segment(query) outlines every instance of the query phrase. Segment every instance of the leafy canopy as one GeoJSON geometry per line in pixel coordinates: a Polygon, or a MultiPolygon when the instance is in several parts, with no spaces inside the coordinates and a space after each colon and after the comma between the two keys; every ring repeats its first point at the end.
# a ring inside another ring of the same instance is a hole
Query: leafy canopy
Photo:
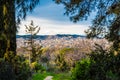
{"type": "Polygon", "coordinates": [[[15,0],[16,12],[16,19],[19,24],[21,19],[25,19],[25,18],[27,14],[27,12],[32,12],[32,10],[37,6],[35,5],[39,4],[40,0],[15,0]]]}
{"type": "Polygon", "coordinates": [[[55,2],[59,4],[62,3],[65,7],[65,11],[66,9],[65,15],[68,15],[73,22],[77,22],[81,20],[87,20],[87,19],[90,15],[92,12],[96,12],[96,13],[95,17],[96,16],[92,22],[92,26],[89,27],[91,28],[86,31],[86,32],[88,36],[87,36],[88,38],[93,37],[97,37],[101,36],[105,37],[109,40],[111,41],[118,40],[119,43],[120,37],[120,21],[119,23],[120,15],[120,0],[106,0],[108,1],[104,0],[54,0],[55,2]]]}

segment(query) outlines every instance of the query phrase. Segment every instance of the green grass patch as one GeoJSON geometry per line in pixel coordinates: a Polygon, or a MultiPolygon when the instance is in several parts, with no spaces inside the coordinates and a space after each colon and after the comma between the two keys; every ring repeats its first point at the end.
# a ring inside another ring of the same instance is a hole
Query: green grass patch
{"type": "Polygon", "coordinates": [[[43,80],[48,76],[53,76],[53,80],[70,80],[70,74],[68,73],[55,73],[48,72],[44,73],[37,73],[33,75],[32,80],[43,80]]]}
{"type": "Polygon", "coordinates": [[[51,75],[48,73],[36,73],[32,76],[32,80],[44,80],[47,76],[51,75]]]}
{"type": "Polygon", "coordinates": [[[53,76],[53,80],[70,80],[70,74],[68,73],[57,73],[59,74],[54,74],[53,76]]]}

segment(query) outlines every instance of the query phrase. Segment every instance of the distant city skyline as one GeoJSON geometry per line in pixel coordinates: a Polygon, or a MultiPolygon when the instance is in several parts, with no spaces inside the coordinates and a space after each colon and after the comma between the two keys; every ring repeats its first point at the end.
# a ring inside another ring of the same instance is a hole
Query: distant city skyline
{"type": "Polygon", "coordinates": [[[40,2],[38,6],[36,6],[36,7],[33,11],[33,12],[28,14],[26,18],[26,20],[24,20],[21,22],[20,29],[18,29],[18,33],[16,34],[20,35],[24,35],[26,34],[25,31],[25,26],[23,25],[29,25],[32,19],[34,23],[34,24],[39,26],[41,29],[39,33],[37,34],[42,35],[48,35],[63,34],[72,34],[85,35],[84,30],[87,30],[90,25],[91,25],[91,21],[93,18],[93,16],[90,16],[87,21],[80,21],[76,23],[74,23],[71,21],[70,21],[69,17],[64,15],[65,10],[63,5],[58,5],[53,2],[53,0],[40,0],[40,2]]]}

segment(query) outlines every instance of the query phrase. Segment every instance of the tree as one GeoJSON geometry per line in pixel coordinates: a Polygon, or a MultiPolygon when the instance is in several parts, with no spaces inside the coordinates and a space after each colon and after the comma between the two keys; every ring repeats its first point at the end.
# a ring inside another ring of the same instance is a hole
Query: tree
{"type": "Polygon", "coordinates": [[[37,35],[40,30],[40,27],[36,26],[35,27],[33,21],[31,21],[31,24],[27,26],[28,25],[25,25],[26,29],[26,31],[25,29],[26,33],[30,35],[27,41],[25,42],[29,45],[31,46],[28,46],[28,47],[30,51],[29,55],[29,59],[30,65],[32,61],[33,62],[37,61],[37,55],[38,57],[41,52],[41,46],[38,46],[36,49],[36,46],[34,42],[35,42],[34,39],[34,38],[36,35],[36,33],[37,35]]]}
{"type": "Polygon", "coordinates": [[[86,31],[87,35],[88,38],[92,37],[96,37],[103,36],[109,40],[114,42],[114,44],[117,48],[120,47],[120,20],[119,21],[120,17],[120,1],[118,0],[107,0],[109,1],[101,0],[55,0],[55,2],[59,4],[62,3],[65,7],[66,11],[65,14],[68,15],[73,22],[76,22],[80,20],[87,20],[87,19],[90,15],[92,12],[96,12],[96,16],[94,20],[92,22],[92,26],[89,27],[91,28],[86,31]]]}
{"type": "Polygon", "coordinates": [[[89,58],[86,58],[78,62],[77,62],[75,67],[72,71],[72,80],[119,80],[120,78],[120,69],[119,71],[120,65],[119,65],[120,63],[120,52],[118,52],[118,55],[114,55],[114,51],[113,49],[111,50],[112,49],[108,50],[103,50],[105,49],[100,46],[101,45],[96,44],[95,48],[96,49],[92,51],[90,55],[89,53],[89,58]]]}
{"type": "Polygon", "coordinates": [[[32,11],[35,7],[38,4],[39,0],[0,0],[0,50],[1,48],[0,53],[0,58],[4,58],[3,57],[7,60],[9,57],[17,55],[16,54],[16,36],[17,26],[20,22],[21,19],[25,19],[27,12],[32,11]],[[12,54],[9,53],[13,52],[12,53],[12,54]]]}
{"type": "MultiPolygon", "coordinates": [[[[16,40],[16,35],[15,20],[15,10],[14,12],[15,8],[15,3],[14,5],[15,1],[14,0],[10,1],[11,0],[5,1],[7,0],[1,0],[0,3],[0,11],[1,9],[0,14],[0,29],[1,27],[0,32],[0,44],[1,48],[0,52],[1,56],[0,57],[4,57],[5,52],[7,54],[9,50],[10,51],[14,51],[15,54],[16,46],[15,44],[16,40]],[[9,35],[10,34],[12,35],[9,35]]],[[[7,55],[5,56],[7,57],[7,55]]]]}
{"type": "Polygon", "coordinates": [[[118,0],[81,0],[54,0],[58,3],[61,3],[65,5],[66,12],[64,13],[69,16],[70,16],[70,19],[74,22],[76,22],[80,20],[86,20],[90,15],[92,12],[96,12],[96,16],[92,23],[92,26],[89,27],[91,28],[86,31],[87,35],[88,38],[92,37],[100,37],[102,36],[110,41],[114,42],[113,43],[113,48],[111,48],[108,50],[104,50],[101,46],[97,45],[96,46],[95,50],[92,51],[89,57],[90,59],[87,61],[82,61],[78,62],[73,70],[72,75],[72,80],[119,80],[120,78],[120,69],[119,71],[120,65],[118,65],[120,61],[119,58],[120,60],[120,1],[118,0]],[[114,54],[117,53],[117,55],[114,54]]]}

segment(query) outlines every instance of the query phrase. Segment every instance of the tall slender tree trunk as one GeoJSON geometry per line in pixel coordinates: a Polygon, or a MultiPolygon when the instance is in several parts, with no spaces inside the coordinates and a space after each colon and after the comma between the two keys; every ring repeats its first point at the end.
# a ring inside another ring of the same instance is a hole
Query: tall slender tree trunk
{"type": "Polygon", "coordinates": [[[3,0],[1,0],[0,3],[0,57],[1,59],[4,55],[6,47],[6,42],[4,34],[4,25],[3,12],[3,0]]]}
{"type": "Polygon", "coordinates": [[[1,20],[0,25],[1,23],[0,28],[0,38],[1,36],[0,41],[1,50],[0,53],[1,51],[0,55],[1,55],[0,57],[5,57],[3,58],[11,60],[15,55],[16,53],[16,29],[15,14],[15,0],[1,0],[0,3],[1,4],[0,7],[1,12],[0,13],[0,20],[1,18],[0,22],[1,20]]]}

